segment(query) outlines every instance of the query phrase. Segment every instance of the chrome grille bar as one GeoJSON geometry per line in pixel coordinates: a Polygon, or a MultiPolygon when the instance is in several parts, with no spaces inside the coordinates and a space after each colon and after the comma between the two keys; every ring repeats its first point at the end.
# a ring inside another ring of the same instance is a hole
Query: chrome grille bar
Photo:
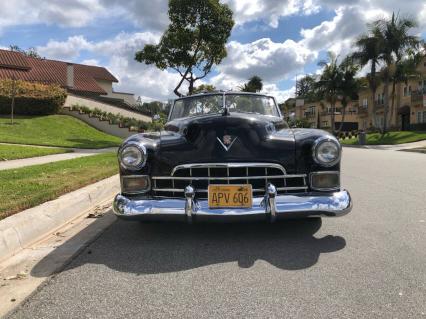
{"type": "Polygon", "coordinates": [[[306,180],[307,174],[287,174],[285,169],[281,165],[272,163],[198,163],[194,164],[187,164],[176,166],[173,170],[170,176],[151,176],[154,186],[152,190],[156,196],[184,197],[184,189],[187,185],[191,185],[202,198],[208,191],[208,185],[215,183],[234,184],[243,183],[252,184],[254,193],[258,195],[265,193],[268,183],[272,183],[276,185],[277,192],[305,192],[309,189],[306,180]]]}
{"type": "Polygon", "coordinates": [[[305,178],[307,174],[293,174],[291,175],[284,175],[262,176],[248,176],[248,179],[247,178],[246,176],[228,177],[180,177],[160,176],[153,176],[152,179],[155,180],[241,180],[260,179],[268,179],[289,178],[305,178]]]}

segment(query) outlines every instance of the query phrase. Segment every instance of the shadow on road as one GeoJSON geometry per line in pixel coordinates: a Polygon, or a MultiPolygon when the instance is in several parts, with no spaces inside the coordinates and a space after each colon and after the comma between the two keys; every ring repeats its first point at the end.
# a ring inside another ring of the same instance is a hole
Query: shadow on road
{"type": "MultiPolygon", "coordinates": [[[[92,244],[87,248],[69,265],[68,270],[87,264],[100,264],[121,272],[126,272],[138,274],[152,274],[181,271],[209,265],[236,261],[241,268],[249,268],[258,260],[264,260],[281,269],[294,270],[307,268],[315,264],[322,253],[330,253],[343,249],[347,243],[343,237],[330,235],[320,238],[313,237],[321,226],[321,220],[313,219],[309,220],[292,220],[274,224],[260,223],[236,224],[199,224],[193,225],[164,223],[160,224],[142,224],[117,220],[92,244]]],[[[57,252],[53,252],[33,268],[32,276],[46,276],[43,270],[57,252]]],[[[61,246],[56,250],[67,249],[61,246]]],[[[95,223],[88,227],[97,227],[95,223]]]]}

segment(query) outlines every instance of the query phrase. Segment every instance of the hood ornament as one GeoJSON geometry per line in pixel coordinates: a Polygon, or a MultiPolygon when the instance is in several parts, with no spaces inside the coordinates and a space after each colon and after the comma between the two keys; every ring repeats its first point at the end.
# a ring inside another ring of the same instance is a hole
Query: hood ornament
{"type": "Polygon", "coordinates": [[[233,137],[230,135],[224,135],[221,141],[218,136],[217,139],[222,146],[226,151],[229,151],[232,146],[237,139],[237,137],[233,137]]]}

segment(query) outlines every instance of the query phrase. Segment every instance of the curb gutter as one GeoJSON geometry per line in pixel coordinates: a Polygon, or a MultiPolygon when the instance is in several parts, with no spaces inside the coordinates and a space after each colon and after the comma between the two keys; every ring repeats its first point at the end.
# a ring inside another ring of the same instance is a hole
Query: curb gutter
{"type": "Polygon", "coordinates": [[[61,196],[56,199],[26,210],[0,221],[0,262],[19,252],[22,249],[40,240],[47,235],[53,232],[67,223],[80,216],[93,207],[104,202],[110,198],[112,202],[112,197],[120,191],[119,180],[118,174],[111,177],[61,196]]]}

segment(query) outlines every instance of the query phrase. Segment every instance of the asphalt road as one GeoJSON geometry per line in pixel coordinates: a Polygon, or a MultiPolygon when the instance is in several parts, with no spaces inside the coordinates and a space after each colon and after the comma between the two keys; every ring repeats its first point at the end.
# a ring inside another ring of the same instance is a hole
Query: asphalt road
{"type": "Polygon", "coordinates": [[[325,219],[321,222],[297,221],[274,225],[256,224],[203,225],[140,224],[117,221],[71,263],[66,270],[51,279],[13,314],[11,318],[289,318],[426,318],[426,155],[403,152],[344,148],[343,184],[352,194],[355,206],[351,214],[341,218],[325,219]]]}

